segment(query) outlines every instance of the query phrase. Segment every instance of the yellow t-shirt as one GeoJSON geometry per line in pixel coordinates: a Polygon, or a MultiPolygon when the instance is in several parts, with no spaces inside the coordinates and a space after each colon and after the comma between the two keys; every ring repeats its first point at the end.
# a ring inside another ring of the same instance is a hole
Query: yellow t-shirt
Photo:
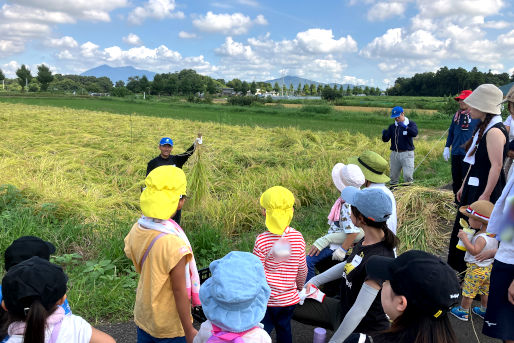
{"type": "Polygon", "coordinates": [[[148,255],[141,271],[140,262],[150,243],[160,232],[142,228],[136,222],[124,240],[125,246],[124,250],[126,255],[133,263],[137,272],[141,274],[138,284],[134,312],[134,320],[137,326],[155,338],[169,338],[180,337],[185,335],[179,318],[173,293],[171,280],[169,274],[182,257],[186,256],[187,262],[192,258],[189,249],[182,239],[175,235],[169,234],[161,237],[155,242],[148,255]]]}

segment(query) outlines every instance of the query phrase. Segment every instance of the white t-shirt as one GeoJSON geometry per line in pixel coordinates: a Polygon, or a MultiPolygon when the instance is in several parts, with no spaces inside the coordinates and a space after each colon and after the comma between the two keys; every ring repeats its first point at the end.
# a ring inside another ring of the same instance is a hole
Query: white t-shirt
{"type": "MultiPolygon", "coordinates": [[[[56,343],[89,343],[91,339],[92,333],[92,328],[90,324],[82,318],[76,315],[71,314],[64,317],[56,343]]],[[[7,343],[23,343],[23,335],[12,335],[7,341],[7,343]]],[[[49,341],[54,325],[47,327],[45,337],[45,342],[49,341]]]]}
{"type": "MultiPolygon", "coordinates": [[[[272,341],[269,335],[262,327],[251,330],[242,337],[245,343],[271,343],[272,341]]],[[[208,320],[201,324],[200,330],[198,332],[193,341],[193,343],[205,343],[212,335],[211,331],[212,331],[212,323],[208,320]]]]}
{"type": "Polygon", "coordinates": [[[385,184],[381,183],[372,183],[367,187],[370,188],[378,188],[383,190],[390,198],[392,202],[392,213],[388,220],[387,221],[387,225],[390,230],[396,235],[397,227],[397,217],[396,202],[393,194],[385,184]]]}
{"type": "Polygon", "coordinates": [[[512,117],[510,114],[504,122],[504,125],[510,127],[509,136],[509,142],[513,140],[514,140],[514,125],[512,125],[512,117]]]}
{"type": "MultiPolygon", "coordinates": [[[[482,251],[485,251],[499,248],[498,247],[498,241],[494,238],[490,237],[485,233],[481,233],[472,237],[471,242],[474,245],[479,236],[486,240],[486,244],[482,251]]],[[[488,259],[483,261],[477,261],[475,257],[468,252],[467,250],[464,259],[468,263],[475,264],[480,267],[484,267],[488,266],[492,264],[495,258],[488,259]]]]}

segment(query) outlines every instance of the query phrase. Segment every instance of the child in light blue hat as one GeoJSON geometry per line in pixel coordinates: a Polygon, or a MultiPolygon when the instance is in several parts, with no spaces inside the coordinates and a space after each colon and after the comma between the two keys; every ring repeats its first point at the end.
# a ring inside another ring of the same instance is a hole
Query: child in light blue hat
{"type": "Polygon", "coordinates": [[[210,267],[212,276],[203,283],[200,289],[200,298],[203,310],[208,320],[203,323],[197,335],[194,339],[193,343],[215,343],[219,342],[250,343],[271,343],[271,338],[260,323],[264,316],[271,291],[267,283],[263,266],[259,259],[254,255],[247,252],[233,251],[221,259],[211,262],[210,267]]]}

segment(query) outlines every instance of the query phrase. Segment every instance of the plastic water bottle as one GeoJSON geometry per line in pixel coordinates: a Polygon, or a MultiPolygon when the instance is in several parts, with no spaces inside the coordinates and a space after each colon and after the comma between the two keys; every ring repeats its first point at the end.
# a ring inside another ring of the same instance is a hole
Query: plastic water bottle
{"type": "Polygon", "coordinates": [[[325,343],[326,339],[326,330],[323,328],[322,328],[319,327],[314,329],[313,343],[325,343]]]}
{"type": "MultiPolygon", "coordinates": [[[[470,242],[475,233],[475,230],[474,230],[470,228],[463,228],[463,230],[467,235],[470,242]]],[[[459,239],[458,244],[457,242],[456,248],[462,251],[466,251],[466,249],[462,241],[462,240],[459,239]]]]}

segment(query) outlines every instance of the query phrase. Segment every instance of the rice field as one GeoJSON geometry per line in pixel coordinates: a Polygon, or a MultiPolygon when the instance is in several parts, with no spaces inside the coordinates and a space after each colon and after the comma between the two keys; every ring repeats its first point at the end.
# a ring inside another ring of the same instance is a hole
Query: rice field
{"type": "MultiPolygon", "coordinates": [[[[10,209],[8,192],[0,189],[0,218],[10,214],[12,220],[0,224],[1,249],[21,234],[38,234],[56,243],[60,262],[84,269],[87,263],[100,267],[80,270],[94,271],[100,269],[103,273],[93,275],[94,287],[72,272],[70,277],[75,287],[70,295],[74,309],[93,321],[130,319],[133,281],[136,277],[123,253],[123,238],[139,215],[139,194],[144,181],[147,162],[158,154],[158,140],[163,136],[171,136],[175,142],[174,153],[181,153],[193,143],[197,132],[202,132],[204,145],[184,166],[188,181],[188,193],[191,198],[183,211],[182,223],[192,242],[200,268],[231,250],[251,250],[256,234],[264,230],[264,220],[260,213],[258,200],[261,193],[270,186],[281,185],[290,189],[296,196],[295,215],[292,225],[301,231],[309,244],[327,231],[326,216],[338,194],[332,183],[330,174],[333,165],[370,148],[388,159],[389,147],[377,136],[341,129],[310,130],[291,127],[264,127],[257,125],[239,125],[142,115],[129,115],[73,108],[0,102],[0,121],[4,134],[0,144],[0,185],[12,185],[21,192],[18,196],[24,199],[23,204],[39,219],[25,231],[23,226],[31,220],[16,221],[10,209]],[[115,308],[117,313],[114,319],[99,301],[112,294],[113,283],[128,295],[115,308]],[[55,227],[63,228],[63,235],[55,232],[55,227]],[[83,292],[92,292],[94,296],[85,298],[83,292]],[[102,277],[112,274],[122,279],[102,277]],[[50,207],[52,215],[44,215],[50,207]]],[[[453,212],[451,192],[435,189],[449,182],[449,164],[442,161],[443,140],[437,141],[444,130],[438,130],[432,135],[422,135],[415,141],[417,161],[431,151],[415,175],[417,186],[398,188],[395,192],[398,201],[400,250],[415,248],[439,252],[446,244],[453,212]]]]}

